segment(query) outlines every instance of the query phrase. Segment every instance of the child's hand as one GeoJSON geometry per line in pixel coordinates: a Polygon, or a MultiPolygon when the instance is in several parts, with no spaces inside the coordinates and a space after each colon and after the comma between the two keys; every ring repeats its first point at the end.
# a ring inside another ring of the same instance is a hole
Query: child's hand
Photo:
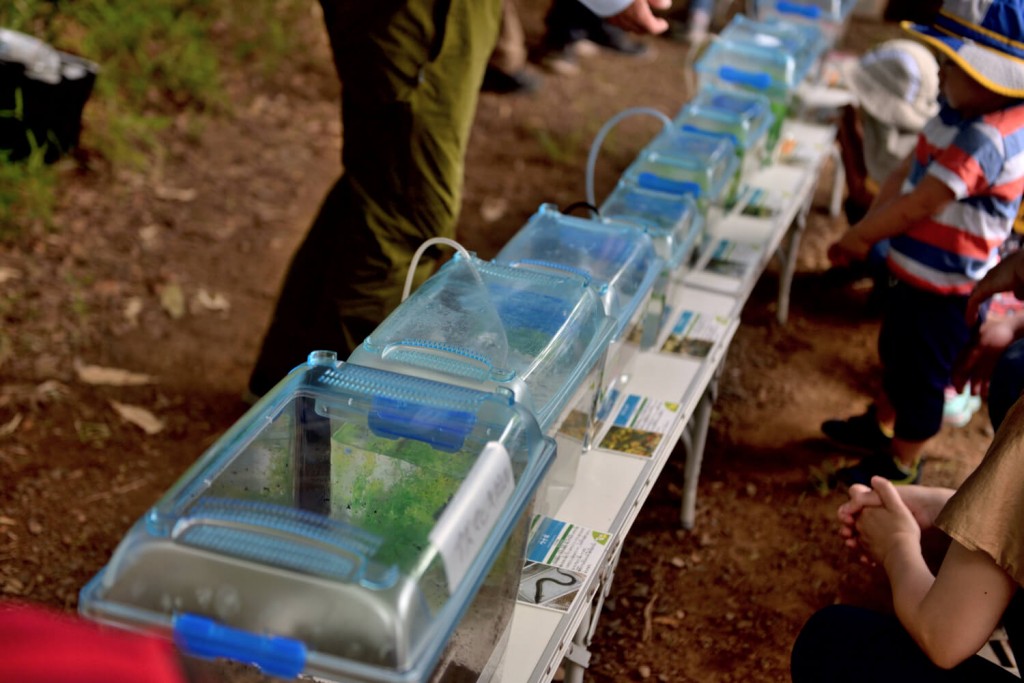
{"type": "Polygon", "coordinates": [[[865,261],[874,243],[862,237],[857,231],[848,230],[841,239],[830,246],[828,250],[828,256],[833,265],[845,266],[854,262],[865,261]]]}

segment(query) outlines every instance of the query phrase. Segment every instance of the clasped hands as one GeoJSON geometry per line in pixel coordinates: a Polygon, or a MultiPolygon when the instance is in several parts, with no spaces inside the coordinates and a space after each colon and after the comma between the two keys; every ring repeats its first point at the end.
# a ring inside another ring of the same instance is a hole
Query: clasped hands
{"type": "Polygon", "coordinates": [[[859,560],[874,567],[879,561],[884,565],[891,553],[904,544],[910,544],[919,549],[922,529],[930,527],[933,516],[918,503],[914,486],[902,487],[903,496],[891,481],[877,476],[872,478],[870,488],[857,483],[849,488],[849,500],[839,507],[837,513],[841,524],[840,535],[847,547],[861,552],[859,560]]]}

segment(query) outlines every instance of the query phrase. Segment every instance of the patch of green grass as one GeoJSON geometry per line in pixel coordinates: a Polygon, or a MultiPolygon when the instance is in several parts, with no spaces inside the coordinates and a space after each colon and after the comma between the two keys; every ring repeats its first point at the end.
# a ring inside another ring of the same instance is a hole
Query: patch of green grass
{"type": "MultiPolygon", "coordinates": [[[[223,92],[227,68],[242,65],[265,77],[275,72],[288,57],[303,54],[298,23],[309,16],[309,0],[78,0],[58,4],[52,0],[6,0],[0,3],[0,26],[29,34],[60,49],[96,62],[100,68],[93,93],[84,113],[81,146],[113,167],[139,168],[162,149],[162,140],[169,123],[182,112],[192,112],[186,135],[198,136],[202,114],[227,112],[230,105],[223,92]]],[[[8,239],[20,233],[28,222],[51,219],[60,175],[40,162],[43,155],[34,153],[27,159],[14,164],[0,151],[0,239],[8,239]]],[[[32,141],[44,148],[46,141],[32,141]]]]}
{"type": "Polygon", "coordinates": [[[571,164],[579,154],[583,141],[583,131],[575,130],[567,134],[559,134],[546,128],[534,127],[529,130],[546,156],[553,162],[561,164],[571,164]]]}
{"type": "Polygon", "coordinates": [[[112,431],[108,424],[103,422],[79,420],[75,420],[74,425],[75,431],[79,441],[81,444],[91,446],[95,448],[102,448],[108,443],[112,436],[112,431]]]}
{"type": "Polygon", "coordinates": [[[4,153],[0,150],[0,240],[10,239],[20,233],[22,227],[38,222],[48,226],[52,218],[57,192],[57,184],[58,174],[56,168],[45,163],[43,159],[45,152],[43,148],[36,147],[29,157],[19,162],[9,162],[4,153]]]}
{"type": "Polygon", "coordinates": [[[311,6],[308,0],[256,0],[252,2],[240,3],[220,0],[221,14],[219,24],[225,26],[228,33],[232,58],[239,63],[253,64],[263,76],[269,76],[281,67],[287,59],[304,58],[307,52],[295,28],[309,13],[311,6]]]}
{"type": "MultiPolygon", "coordinates": [[[[22,223],[40,220],[48,222],[52,214],[56,191],[56,171],[45,163],[46,143],[40,143],[30,129],[26,134],[29,150],[28,156],[16,162],[10,160],[10,151],[0,150],[0,238],[9,237],[14,227],[22,223]]],[[[15,89],[12,109],[0,110],[0,119],[24,120],[24,103],[22,90],[15,89]]]]}

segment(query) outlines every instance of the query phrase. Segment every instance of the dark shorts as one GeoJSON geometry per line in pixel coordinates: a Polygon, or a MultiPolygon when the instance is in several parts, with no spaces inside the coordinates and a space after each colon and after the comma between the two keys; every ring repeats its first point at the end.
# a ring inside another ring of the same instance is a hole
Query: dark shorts
{"type": "Polygon", "coordinates": [[[950,384],[952,367],[958,355],[970,341],[972,329],[964,319],[967,296],[937,294],[919,289],[901,281],[890,283],[879,339],[879,353],[883,369],[883,387],[896,413],[895,433],[898,438],[910,441],[925,441],[939,432],[942,423],[945,388],[950,384]]]}

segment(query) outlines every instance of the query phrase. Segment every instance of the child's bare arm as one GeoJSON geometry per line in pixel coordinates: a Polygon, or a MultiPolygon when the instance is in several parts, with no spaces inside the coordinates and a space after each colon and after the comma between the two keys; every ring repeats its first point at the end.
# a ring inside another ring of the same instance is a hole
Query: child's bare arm
{"type": "Polygon", "coordinates": [[[849,229],[840,240],[831,246],[828,253],[830,260],[840,265],[865,259],[872,246],[878,241],[901,234],[917,222],[935,214],[956,197],[953,190],[932,175],[926,175],[911,192],[898,197],[884,205],[880,204],[861,221],[849,229]]]}
{"type": "Polygon", "coordinates": [[[889,203],[900,195],[901,190],[910,170],[913,160],[913,151],[904,158],[904,159],[888,176],[883,182],[871,206],[871,211],[889,203]]]}

